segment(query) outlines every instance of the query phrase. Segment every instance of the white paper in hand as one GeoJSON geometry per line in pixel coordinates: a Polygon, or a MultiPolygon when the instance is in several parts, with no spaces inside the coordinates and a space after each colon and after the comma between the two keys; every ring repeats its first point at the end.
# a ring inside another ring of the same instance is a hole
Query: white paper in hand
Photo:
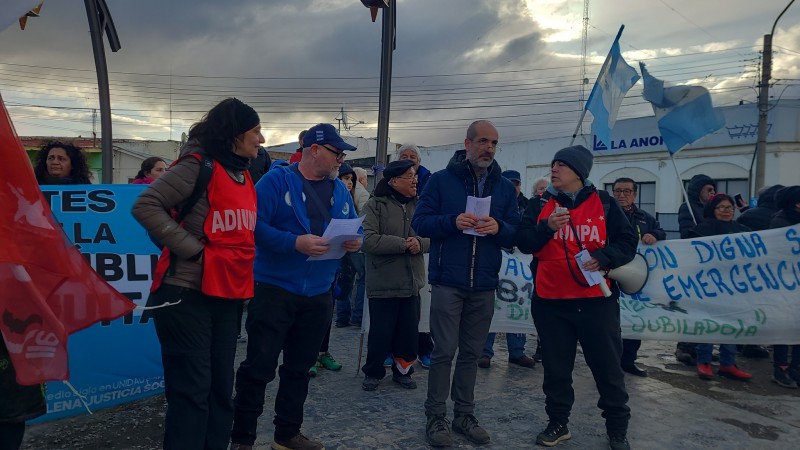
{"type": "MultiPolygon", "coordinates": [[[[467,199],[466,208],[465,212],[478,216],[489,216],[491,208],[491,196],[485,197],[480,197],[468,196],[467,199]]],[[[487,234],[478,232],[473,228],[463,230],[463,233],[478,236],[484,236],[487,234]]]]}
{"type": "Polygon", "coordinates": [[[582,266],[585,262],[588,262],[592,257],[585,249],[575,255],[575,258],[581,271],[589,286],[594,286],[604,282],[604,278],[602,274],[598,271],[589,271],[585,270],[582,266]]]}
{"type": "Polygon", "coordinates": [[[310,256],[306,261],[314,261],[335,259],[339,259],[345,255],[346,251],[342,245],[349,240],[357,240],[363,237],[357,232],[363,221],[365,216],[354,219],[339,219],[333,218],[325,230],[322,237],[328,239],[329,250],[321,256],[310,256]]]}

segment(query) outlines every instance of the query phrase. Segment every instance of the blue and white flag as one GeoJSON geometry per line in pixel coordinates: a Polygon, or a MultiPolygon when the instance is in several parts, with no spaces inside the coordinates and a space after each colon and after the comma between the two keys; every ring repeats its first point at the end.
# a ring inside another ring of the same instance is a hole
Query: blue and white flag
{"type": "Polygon", "coordinates": [[[586,108],[594,117],[591,128],[598,141],[602,142],[606,148],[610,148],[611,142],[610,137],[612,129],[615,123],[620,105],[626,94],[640,78],[635,69],[627,64],[620,53],[619,39],[624,28],[624,24],[620,29],[586,104],[586,108]]]}
{"type": "Polygon", "coordinates": [[[651,103],[653,108],[660,132],[671,156],[675,154],[685,146],[697,140],[722,128],[725,124],[725,119],[721,112],[713,108],[710,94],[707,89],[701,86],[682,86],[664,87],[664,82],[650,75],[644,64],[640,62],[640,67],[644,82],[643,98],[651,103]]]}

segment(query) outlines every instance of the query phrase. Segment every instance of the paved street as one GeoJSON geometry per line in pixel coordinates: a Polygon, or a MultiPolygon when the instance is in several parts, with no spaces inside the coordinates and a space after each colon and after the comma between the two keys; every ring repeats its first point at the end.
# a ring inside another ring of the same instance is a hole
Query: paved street
{"type": "MultiPolygon", "coordinates": [[[[767,371],[756,373],[759,385],[767,385],[771,393],[762,395],[750,391],[756,382],[748,386],[730,380],[700,381],[691,371],[676,364],[671,354],[674,343],[644,341],[638,362],[648,368],[654,376],[645,379],[625,375],[633,414],[628,437],[634,449],[757,449],[792,448],[800,439],[800,391],[771,388],[767,371]]],[[[424,438],[425,417],[423,407],[427,386],[427,371],[415,365],[418,390],[406,390],[393,383],[389,374],[375,392],[364,392],[360,386],[363,376],[356,371],[360,330],[351,327],[332,330],[331,353],[345,366],[339,373],[322,370],[311,382],[303,430],[306,435],[321,440],[328,449],[415,449],[428,448],[424,438]]],[[[479,369],[476,389],[477,417],[491,435],[492,443],[483,448],[512,449],[537,448],[534,436],[546,426],[541,366],[531,370],[508,364],[504,338],[499,335],[495,344],[496,353],[490,369],[479,369]]],[[[596,406],[598,397],[588,368],[579,353],[575,371],[576,402],[569,425],[573,438],[555,448],[588,450],[608,448],[603,420],[596,406]]],[[[260,422],[256,449],[268,449],[272,436],[272,407],[278,380],[268,385],[266,411],[260,422]]],[[[454,435],[456,449],[477,447],[458,435],[454,435]]],[[[536,338],[529,337],[528,355],[533,352],[536,338]]],[[[240,344],[239,358],[243,358],[244,344],[240,344]]],[[[759,367],[769,367],[764,360],[759,367]]]]}

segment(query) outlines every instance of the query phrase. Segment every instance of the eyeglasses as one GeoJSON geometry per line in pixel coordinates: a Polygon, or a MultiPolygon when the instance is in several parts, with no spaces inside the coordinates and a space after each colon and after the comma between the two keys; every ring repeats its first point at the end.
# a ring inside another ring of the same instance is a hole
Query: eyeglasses
{"type": "Polygon", "coordinates": [[[326,145],[322,145],[320,146],[324,148],[335,155],[337,161],[342,161],[344,160],[346,156],[344,152],[340,152],[330,148],[326,145]]]}
{"type": "Polygon", "coordinates": [[[418,180],[418,176],[416,175],[412,175],[414,176],[399,176],[394,178],[396,178],[406,180],[418,180]]]}
{"type": "Polygon", "coordinates": [[[714,209],[718,211],[733,211],[734,209],[734,207],[729,205],[721,205],[714,208],[714,209]]]}
{"type": "Polygon", "coordinates": [[[614,195],[630,195],[634,193],[634,191],[630,189],[614,189],[613,192],[614,195]]]}

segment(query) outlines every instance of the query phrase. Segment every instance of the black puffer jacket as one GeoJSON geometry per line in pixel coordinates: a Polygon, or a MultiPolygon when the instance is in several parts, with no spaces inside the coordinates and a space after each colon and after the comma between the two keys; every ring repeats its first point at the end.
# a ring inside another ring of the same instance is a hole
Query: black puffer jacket
{"type": "Polygon", "coordinates": [[[700,192],[705,185],[712,185],[716,190],[716,181],[707,175],[699,174],[693,177],[688,184],[687,189],[688,198],[696,221],[693,219],[688,206],[685,202],[679,208],[679,229],[682,240],[689,237],[689,231],[697,224],[702,222],[704,206],[699,197],[700,192]]]}
{"type": "Polygon", "coordinates": [[[746,210],[737,220],[737,221],[755,231],[770,229],[770,221],[772,217],[778,210],[775,198],[776,193],[784,186],[776,185],[770,187],[762,192],[758,199],[757,207],[746,210]]]}

